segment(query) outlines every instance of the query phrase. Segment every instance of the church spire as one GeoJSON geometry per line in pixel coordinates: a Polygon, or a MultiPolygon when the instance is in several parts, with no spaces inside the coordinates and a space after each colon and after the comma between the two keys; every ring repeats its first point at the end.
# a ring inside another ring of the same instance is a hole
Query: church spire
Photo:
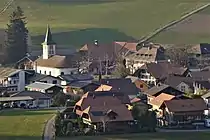
{"type": "Polygon", "coordinates": [[[55,45],[57,44],[53,41],[51,32],[50,27],[51,26],[47,25],[47,29],[44,42],[43,41],[42,45],[55,45]]]}

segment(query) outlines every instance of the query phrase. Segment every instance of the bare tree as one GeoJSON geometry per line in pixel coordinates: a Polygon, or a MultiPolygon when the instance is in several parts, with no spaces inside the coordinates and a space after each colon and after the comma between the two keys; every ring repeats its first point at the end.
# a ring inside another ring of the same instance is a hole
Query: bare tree
{"type": "Polygon", "coordinates": [[[184,66],[188,66],[189,62],[189,53],[191,49],[191,47],[189,46],[183,45],[182,47],[176,46],[172,46],[174,47],[167,48],[165,53],[166,55],[173,63],[178,64],[184,66]]]}
{"type": "Polygon", "coordinates": [[[109,123],[109,117],[108,119],[107,115],[105,115],[101,117],[102,126],[103,128],[103,132],[106,132],[108,121],[109,123]]]}

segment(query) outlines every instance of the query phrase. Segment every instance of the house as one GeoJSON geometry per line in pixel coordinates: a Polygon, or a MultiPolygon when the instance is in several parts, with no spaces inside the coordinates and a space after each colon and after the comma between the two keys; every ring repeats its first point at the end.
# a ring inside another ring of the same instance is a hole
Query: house
{"type": "Polygon", "coordinates": [[[127,56],[126,57],[126,67],[130,69],[130,71],[132,74],[137,70],[143,65],[146,63],[154,63],[160,61],[165,60],[164,51],[164,50],[161,46],[154,44],[149,44],[139,49],[138,51],[127,56]]]}
{"type": "Polygon", "coordinates": [[[25,78],[27,74],[27,72],[23,70],[13,69],[15,68],[4,67],[0,67],[0,83],[2,87],[6,87],[7,91],[8,94],[20,91],[23,91],[25,88],[25,78]]]}
{"type": "Polygon", "coordinates": [[[120,78],[118,79],[101,79],[100,82],[101,86],[97,89],[95,90],[99,91],[116,91],[121,92],[129,96],[129,98],[131,98],[136,97],[139,93],[140,95],[140,90],[135,86],[136,85],[132,83],[131,79],[120,78]],[[103,88],[104,87],[106,88],[103,88]],[[100,89],[101,87],[101,90],[100,89]]]}
{"type": "Polygon", "coordinates": [[[91,82],[94,80],[92,79],[94,79],[92,75],[88,74],[71,74],[66,75],[61,75],[58,77],[62,80],[61,83],[62,87],[64,88],[64,92],[66,93],[70,92],[76,94],[80,93],[84,93],[88,91],[85,90],[87,89],[91,86],[95,84],[91,82]]]}
{"type": "Polygon", "coordinates": [[[24,101],[16,101],[16,103],[20,106],[22,104],[26,104],[24,105],[31,104],[32,104],[31,107],[47,108],[49,108],[51,104],[51,97],[50,97],[43,93],[38,91],[23,91],[16,93],[10,96],[13,98],[16,97],[30,97],[34,100],[24,101]]]}
{"type": "Polygon", "coordinates": [[[33,56],[29,54],[27,54],[27,55],[18,61],[16,62],[15,67],[15,68],[20,69],[29,70],[33,70],[34,66],[34,64],[35,60],[39,57],[37,56],[33,56]]]}
{"type": "Polygon", "coordinates": [[[184,95],[184,92],[180,91],[179,90],[168,85],[162,84],[155,86],[144,92],[145,95],[146,93],[148,100],[148,102],[152,100],[153,98],[158,96],[162,93],[168,94],[171,95],[178,97],[180,97],[184,95]]]}
{"type": "Polygon", "coordinates": [[[50,75],[46,75],[37,73],[35,73],[28,78],[28,83],[30,84],[36,82],[40,82],[52,84],[57,84],[55,85],[61,86],[61,81],[62,81],[59,77],[55,77],[50,75]]]}
{"type": "Polygon", "coordinates": [[[165,125],[180,124],[178,125],[185,124],[190,124],[194,122],[195,121],[203,121],[204,119],[204,111],[208,109],[207,108],[206,103],[202,100],[204,99],[187,99],[185,100],[172,100],[164,101],[160,108],[163,112],[163,116],[162,114],[163,120],[165,125]]]}
{"type": "Polygon", "coordinates": [[[59,76],[60,75],[69,74],[78,73],[79,57],[77,54],[74,54],[65,56],[57,55],[56,52],[56,43],[53,41],[52,36],[50,29],[50,28],[48,25],[45,39],[45,40],[42,44],[43,48],[43,52],[42,56],[35,60],[34,66],[34,70],[38,73],[47,75],[51,75],[55,77],[59,76]]]}
{"type": "Polygon", "coordinates": [[[210,89],[210,82],[208,81],[194,81],[193,85],[194,87],[194,94],[199,95],[201,95],[209,91],[210,89]]]}
{"type": "Polygon", "coordinates": [[[176,99],[176,96],[164,93],[162,93],[156,97],[155,97],[151,100],[147,102],[152,106],[152,110],[156,111],[156,112],[158,118],[162,113],[160,109],[160,107],[164,101],[166,101],[176,99]]]}
{"type": "Polygon", "coordinates": [[[141,92],[143,92],[149,89],[149,85],[146,84],[148,83],[146,83],[138,78],[139,77],[131,76],[127,76],[126,79],[131,79],[132,83],[134,83],[138,89],[140,89],[141,92]]]}
{"type": "Polygon", "coordinates": [[[165,85],[169,85],[185,93],[193,93],[194,89],[193,83],[195,80],[194,78],[190,77],[185,77],[170,75],[161,83],[167,84],[165,85]]]}
{"type": "MultiPolygon", "coordinates": [[[[130,111],[128,109],[125,104],[125,100],[121,99],[115,93],[113,97],[113,92],[109,92],[105,91],[106,92],[97,92],[87,93],[88,95],[87,96],[80,99],[76,104],[74,109],[77,115],[81,117],[83,121],[87,126],[91,125],[96,129],[100,130],[100,128],[101,128],[107,132],[114,131],[123,131],[131,129],[131,125],[133,122],[133,118],[130,111]],[[107,125],[104,127],[105,122],[107,125]]],[[[129,102],[129,101],[130,100],[126,101],[129,102]]]]}
{"type": "Polygon", "coordinates": [[[89,71],[97,74],[98,73],[100,72],[105,73],[110,73],[115,65],[116,61],[119,56],[124,56],[132,52],[136,51],[138,43],[122,42],[116,42],[106,43],[102,43],[97,40],[95,40],[94,43],[91,43],[83,45],[79,51],[83,56],[86,60],[87,61],[92,63],[89,66],[89,71]]]}
{"type": "Polygon", "coordinates": [[[198,44],[194,46],[192,46],[190,53],[191,55],[190,56],[191,60],[192,58],[194,62],[192,63],[196,65],[197,64],[205,66],[205,65],[209,65],[210,59],[210,44],[206,43],[201,43],[199,44],[198,44]]]}
{"type": "Polygon", "coordinates": [[[139,77],[139,79],[145,81],[149,86],[153,86],[162,81],[170,75],[186,77],[190,77],[189,69],[184,67],[182,67],[178,65],[173,64],[169,62],[160,62],[156,63],[147,63],[140,67],[134,74],[134,76],[139,77]]]}
{"type": "Polygon", "coordinates": [[[190,72],[191,76],[195,79],[200,80],[205,80],[206,81],[210,79],[210,71],[207,69],[200,71],[194,71],[190,72]]]}
{"type": "Polygon", "coordinates": [[[205,93],[207,94],[202,95],[202,97],[206,103],[208,108],[210,108],[210,92],[205,93]]]}
{"type": "Polygon", "coordinates": [[[53,96],[58,93],[61,92],[62,92],[63,88],[57,85],[53,84],[39,82],[35,82],[31,84],[30,84],[25,87],[27,91],[38,91],[44,93],[46,93],[48,95],[53,96]]]}

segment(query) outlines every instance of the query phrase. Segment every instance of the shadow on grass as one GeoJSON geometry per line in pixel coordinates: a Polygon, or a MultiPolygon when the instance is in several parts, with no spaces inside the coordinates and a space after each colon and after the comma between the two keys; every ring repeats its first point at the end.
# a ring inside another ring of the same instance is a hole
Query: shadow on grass
{"type": "Polygon", "coordinates": [[[26,110],[16,111],[11,111],[7,110],[9,111],[6,110],[4,111],[0,114],[0,116],[23,116],[38,115],[43,115],[52,114],[52,112],[42,111],[31,111],[27,110],[26,112],[26,110]]]}
{"type": "Polygon", "coordinates": [[[120,2],[124,2],[127,0],[38,0],[41,2],[45,4],[58,4],[56,5],[62,4],[77,5],[81,5],[96,4],[102,4],[107,3],[120,2]]]}
{"type": "Polygon", "coordinates": [[[42,139],[41,135],[40,137],[38,136],[5,136],[7,135],[4,136],[0,135],[0,140],[42,140],[42,139]]]}
{"type": "MultiPolygon", "coordinates": [[[[102,43],[106,43],[116,41],[126,41],[130,42],[135,41],[137,40],[131,36],[126,35],[126,34],[115,29],[105,28],[89,28],[85,29],[75,30],[67,32],[63,32],[53,33],[53,38],[58,45],[72,45],[78,48],[87,43],[90,43],[94,41],[95,40],[97,40],[102,43]]],[[[37,36],[32,36],[33,44],[38,45],[44,40],[44,35],[41,35],[37,36]]]]}

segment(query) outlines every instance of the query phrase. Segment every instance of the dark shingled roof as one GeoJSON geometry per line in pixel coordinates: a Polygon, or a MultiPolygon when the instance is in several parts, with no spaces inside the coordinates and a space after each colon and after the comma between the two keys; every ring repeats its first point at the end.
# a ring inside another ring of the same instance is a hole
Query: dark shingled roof
{"type": "Polygon", "coordinates": [[[185,68],[178,65],[173,64],[169,62],[160,62],[156,63],[148,63],[143,65],[139,70],[143,69],[147,69],[148,72],[153,76],[158,79],[162,79],[167,77],[169,75],[177,75],[182,76],[188,69],[189,68],[185,68]]]}
{"type": "Polygon", "coordinates": [[[19,92],[15,94],[11,95],[11,97],[19,97],[28,96],[34,99],[50,99],[50,97],[45,94],[42,93],[37,91],[21,91],[23,92],[19,92]]]}
{"type": "Polygon", "coordinates": [[[121,79],[101,79],[101,82],[100,83],[104,85],[107,85],[112,87],[111,91],[117,91],[125,93],[128,95],[135,95],[139,93],[141,91],[134,85],[136,84],[132,83],[131,79],[119,78],[121,79]]]}
{"type": "Polygon", "coordinates": [[[167,107],[170,112],[181,112],[196,111],[203,111],[207,109],[207,106],[203,99],[187,99],[183,100],[174,100],[164,101],[165,106],[167,107]]]}

